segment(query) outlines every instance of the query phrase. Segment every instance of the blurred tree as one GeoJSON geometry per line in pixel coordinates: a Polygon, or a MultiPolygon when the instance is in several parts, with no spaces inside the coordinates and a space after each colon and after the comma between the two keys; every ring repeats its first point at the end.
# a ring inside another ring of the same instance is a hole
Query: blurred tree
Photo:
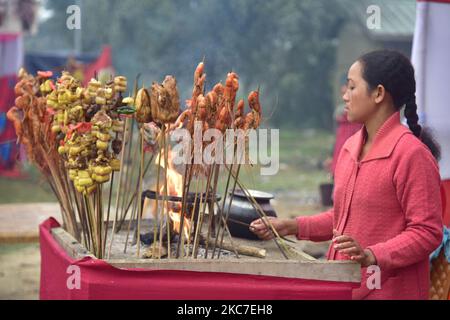
{"type": "MultiPolygon", "coordinates": [[[[177,77],[183,100],[190,96],[193,72],[197,63],[205,56],[208,88],[225,78],[227,72],[234,69],[241,77],[242,94],[261,85],[261,100],[267,117],[271,114],[273,107],[278,106],[269,121],[271,125],[280,126],[313,127],[332,128],[333,103],[330,79],[335,60],[336,37],[340,25],[347,15],[345,6],[350,4],[349,0],[270,0],[215,1],[207,0],[82,0],[82,47],[84,51],[98,51],[103,44],[110,44],[113,49],[113,62],[118,72],[132,79],[140,72],[145,85],[150,85],[152,80],[162,81],[165,74],[172,74],[177,77]]],[[[73,50],[73,31],[66,28],[67,6],[74,4],[74,0],[47,0],[44,5],[53,12],[52,17],[41,24],[38,35],[28,38],[26,43],[29,50],[73,50]]]]}

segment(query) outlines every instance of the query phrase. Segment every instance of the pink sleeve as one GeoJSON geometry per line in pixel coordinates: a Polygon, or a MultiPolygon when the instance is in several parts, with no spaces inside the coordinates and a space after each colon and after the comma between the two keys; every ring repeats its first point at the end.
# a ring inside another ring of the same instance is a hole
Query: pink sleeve
{"type": "Polygon", "coordinates": [[[322,241],[331,240],[333,235],[333,221],[334,211],[335,210],[331,209],[327,211],[316,215],[310,216],[305,216],[297,217],[298,230],[297,239],[301,240],[322,241]]]}
{"type": "Polygon", "coordinates": [[[437,248],[442,240],[442,211],[440,195],[440,178],[437,165],[429,152],[422,147],[409,151],[410,155],[400,160],[394,174],[393,182],[395,186],[398,200],[402,207],[405,217],[405,230],[393,238],[383,243],[379,243],[368,247],[374,254],[381,269],[388,269],[405,267],[427,258],[431,252],[437,248]]]}

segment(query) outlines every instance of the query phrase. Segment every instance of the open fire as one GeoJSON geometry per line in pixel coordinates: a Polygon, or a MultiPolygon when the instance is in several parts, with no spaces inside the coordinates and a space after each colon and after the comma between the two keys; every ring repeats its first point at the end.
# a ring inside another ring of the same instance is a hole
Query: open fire
{"type": "MultiPolygon", "coordinates": [[[[169,147],[167,158],[167,173],[166,177],[167,181],[167,195],[170,196],[182,197],[182,193],[183,179],[182,175],[178,173],[173,163],[173,154],[169,147]]],[[[164,213],[168,215],[172,223],[173,230],[176,234],[180,234],[181,220],[181,215],[182,203],[179,201],[167,201],[164,213]]],[[[190,214],[185,213],[184,216],[183,229],[184,235],[188,240],[191,223],[189,218],[190,214]]],[[[160,163],[162,171],[166,169],[165,162],[164,150],[163,149],[156,159],[156,163],[160,163]],[[159,159],[160,155],[162,159],[159,159]]],[[[164,197],[165,180],[159,188],[159,193],[160,197],[164,197]]],[[[153,211],[156,215],[156,206],[153,211]]]]}

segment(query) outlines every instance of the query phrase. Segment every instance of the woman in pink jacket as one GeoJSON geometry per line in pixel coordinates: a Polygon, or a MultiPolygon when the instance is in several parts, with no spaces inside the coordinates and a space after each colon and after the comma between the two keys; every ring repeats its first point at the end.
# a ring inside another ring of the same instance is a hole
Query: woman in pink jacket
{"type": "MultiPolygon", "coordinates": [[[[419,126],[415,97],[415,85],[414,70],[408,58],[395,51],[381,50],[365,54],[352,65],[348,72],[348,88],[343,97],[346,104],[347,117],[349,121],[363,124],[363,128],[347,140],[340,153],[335,174],[334,207],[330,210],[314,216],[299,217],[295,219],[270,219],[280,235],[295,234],[298,239],[317,241],[333,240],[326,256],[332,260],[351,259],[361,264],[361,286],[353,292],[353,299],[427,299],[429,287],[429,255],[440,244],[442,237],[442,228],[440,188],[440,177],[436,160],[439,156],[439,148],[429,134],[419,126]],[[372,274],[365,272],[370,265],[377,265],[380,271],[381,289],[367,285],[367,278],[372,274]],[[409,129],[400,123],[400,111],[403,107],[409,129]]],[[[271,239],[273,234],[260,219],[252,222],[250,229],[263,239],[271,239]]]]}

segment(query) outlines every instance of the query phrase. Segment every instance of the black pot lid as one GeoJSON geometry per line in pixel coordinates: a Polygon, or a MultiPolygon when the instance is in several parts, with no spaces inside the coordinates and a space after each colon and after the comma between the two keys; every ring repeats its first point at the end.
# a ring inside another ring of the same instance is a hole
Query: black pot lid
{"type": "MultiPolygon", "coordinates": [[[[250,193],[251,196],[256,199],[267,200],[273,199],[274,197],[275,196],[269,193],[257,190],[255,190],[247,189],[248,193],[250,193]]],[[[247,198],[246,194],[241,190],[235,190],[234,195],[235,196],[245,198],[247,198]]]]}

